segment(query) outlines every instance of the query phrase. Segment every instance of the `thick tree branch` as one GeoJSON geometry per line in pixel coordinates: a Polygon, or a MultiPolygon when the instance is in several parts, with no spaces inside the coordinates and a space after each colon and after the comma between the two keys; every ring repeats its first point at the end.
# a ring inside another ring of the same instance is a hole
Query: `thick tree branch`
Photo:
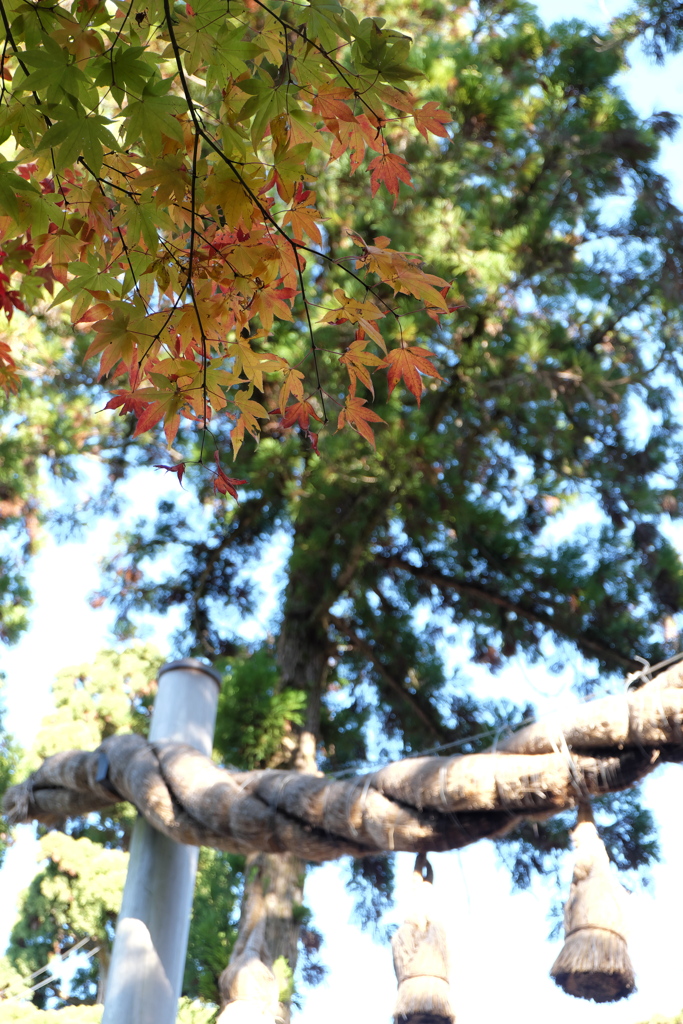
{"type": "Polygon", "coordinates": [[[540,624],[574,643],[590,657],[597,657],[625,668],[636,670],[641,667],[640,663],[596,640],[581,634],[570,635],[554,617],[538,610],[530,608],[505,596],[483,586],[456,579],[428,566],[417,566],[398,555],[385,556],[377,554],[374,559],[387,567],[406,572],[416,578],[433,585],[442,590],[450,590],[471,598],[480,603],[494,605],[514,613],[528,621],[540,624]]]}

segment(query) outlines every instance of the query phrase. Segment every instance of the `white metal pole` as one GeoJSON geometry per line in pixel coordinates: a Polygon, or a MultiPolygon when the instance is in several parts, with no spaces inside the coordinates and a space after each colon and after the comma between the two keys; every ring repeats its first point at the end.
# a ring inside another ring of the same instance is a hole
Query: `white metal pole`
{"type": "MultiPolygon", "coordinates": [[[[135,824],[131,843],[129,867],[115,937],[108,979],[102,1024],[171,1024],[175,1021],[182,984],[198,855],[198,848],[175,843],[152,828],[141,816],[135,824]]],[[[153,710],[149,736],[150,741],[175,740],[188,743],[210,757],[211,753],[221,676],[215,670],[196,659],[191,658],[165,664],[159,672],[159,687],[153,710]]]]}

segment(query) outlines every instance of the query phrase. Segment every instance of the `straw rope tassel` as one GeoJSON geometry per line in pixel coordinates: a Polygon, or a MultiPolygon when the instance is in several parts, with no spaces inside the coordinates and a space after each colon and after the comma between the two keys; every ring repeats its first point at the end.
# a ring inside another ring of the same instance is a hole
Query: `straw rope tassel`
{"type": "Polygon", "coordinates": [[[580,803],[576,828],[572,832],[575,855],[573,877],[569,897],[564,909],[565,943],[550,972],[555,981],[568,994],[597,1002],[613,1002],[628,996],[635,990],[634,974],[627,948],[623,910],[624,890],[613,874],[605,847],[597,832],[589,804],[580,803]]]}
{"type": "Polygon", "coordinates": [[[445,932],[442,925],[437,922],[433,911],[432,868],[424,854],[418,854],[413,872],[411,904],[404,923],[392,938],[394,966],[398,983],[397,997],[393,1015],[395,1024],[454,1024],[455,1017],[450,1000],[448,953],[445,932]]]}

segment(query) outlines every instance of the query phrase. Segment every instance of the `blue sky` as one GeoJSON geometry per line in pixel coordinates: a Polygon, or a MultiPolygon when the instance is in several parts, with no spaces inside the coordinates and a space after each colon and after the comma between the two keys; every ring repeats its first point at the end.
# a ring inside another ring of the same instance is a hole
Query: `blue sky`
{"type": "MultiPolygon", "coordinates": [[[[663,861],[652,873],[653,887],[630,896],[631,950],[640,990],[626,1003],[600,1007],[564,996],[547,977],[559,945],[547,943],[548,909],[556,892],[539,882],[529,893],[511,895],[508,873],[500,868],[492,844],[481,843],[460,853],[442,854],[433,858],[439,902],[448,930],[454,976],[453,995],[459,1024],[498,1020],[528,1024],[573,1024],[579,1014],[584,1024],[636,1024],[658,1014],[672,1015],[683,1008],[683,985],[680,981],[680,940],[676,923],[683,918],[683,887],[680,883],[680,865],[683,861],[683,827],[672,809],[680,807],[680,766],[667,766],[647,782],[644,795],[660,824],[663,861]]],[[[32,628],[18,646],[2,655],[8,683],[8,725],[23,744],[29,744],[49,701],[49,686],[56,672],[67,665],[87,662],[107,643],[111,615],[88,607],[87,596],[98,584],[97,560],[110,546],[118,524],[105,519],[84,540],[59,546],[47,538],[31,573],[36,599],[32,628]]],[[[333,969],[328,981],[307,995],[304,1009],[296,1018],[302,1024],[345,1022],[361,1014],[363,1020],[389,1022],[395,987],[390,951],[348,923],[353,902],[345,890],[338,865],[314,869],[307,884],[306,898],[325,937],[323,958],[333,969]]],[[[620,82],[630,101],[644,118],[660,108],[683,114],[683,56],[658,68],[634,51],[631,69],[620,82]]],[[[495,689],[554,711],[574,701],[570,693],[572,672],[553,678],[540,665],[531,669],[519,661],[495,680],[495,689]]],[[[35,846],[26,827],[9,855],[0,884],[0,949],[5,944],[18,892],[35,873],[35,846]]],[[[544,0],[538,6],[545,20],[582,16],[598,25],[626,6],[604,0],[544,0]]],[[[163,474],[148,473],[129,489],[138,515],[169,489],[163,474]]],[[[661,168],[672,180],[677,201],[683,204],[683,145],[678,139],[664,145],[661,168]]],[[[397,906],[387,920],[400,921],[413,858],[399,854],[397,906]]],[[[151,637],[163,651],[176,624],[155,623],[151,637]]],[[[475,682],[491,687],[492,681],[482,669],[475,682]]],[[[253,622],[250,629],[258,636],[262,624],[253,622]]]]}

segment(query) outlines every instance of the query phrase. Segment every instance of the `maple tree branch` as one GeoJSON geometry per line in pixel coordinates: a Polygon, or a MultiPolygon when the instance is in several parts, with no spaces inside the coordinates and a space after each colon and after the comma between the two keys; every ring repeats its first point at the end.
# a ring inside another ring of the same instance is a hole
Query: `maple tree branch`
{"type": "Polygon", "coordinates": [[[451,590],[485,604],[491,604],[514,613],[531,622],[537,623],[569,639],[592,657],[598,656],[621,666],[635,670],[639,668],[640,663],[598,641],[582,635],[570,636],[563,630],[561,624],[550,615],[528,607],[483,586],[456,579],[426,565],[417,566],[396,555],[386,556],[376,553],[375,560],[382,563],[389,569],[398,569],[437,587],[441,590],[451,590]]]}
{"type": "MultiPolygon", "coordinates": [[[[307,45],[318,51],[331,65],[350,89],[352,89],[354,95],[379,122],[384,121],[363,98],[362,94],[353,86],[346,76],[344,68],[321,46],[307,36],[306,32],[289,23],[274,12],[261,0],[254,0],[255,4],[263,9],[282,25],[285,29],[289,29],[305,41],[307,45]]],[[[377,128],[377,133],[381,135],[381,129],[377,128]]]]}
{"type": "MultiPolygon", "coordinates": [[[[169,36],[179,76],[195,131],[199,133],[209,146],[225,163],[235,175],[249,197],[267,222],[271,224],[293,249],[302,290],[302,295],[310,331],[312,346],[315,354],[315,346],[306,296],[303,287],[303,280],[298,258],[298,250],[309,252],[327,262],[336,266],[341,266],[338,262],[326,254],[291,238],[264,205],[246,182],[236,163],[228,157],[202,125],[198,117],[182,63],[179,47],[172,24],[169,0],[164,0],[164,8],[169,36]]],[[[374,296],[396,319],[400,323],[400,318],[387,301],[377,294],[374,288],[347,267],[340,268],[374,296]]]]}

